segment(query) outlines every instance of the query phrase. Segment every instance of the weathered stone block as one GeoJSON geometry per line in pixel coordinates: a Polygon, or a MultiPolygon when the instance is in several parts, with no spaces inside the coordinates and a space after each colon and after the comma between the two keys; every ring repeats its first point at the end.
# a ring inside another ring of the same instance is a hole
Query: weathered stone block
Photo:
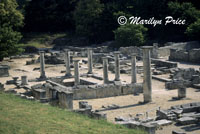
{"type": "Polygon", "coordinates": [[[6,65],[1,65],[0,68],[0,77],[8,77],[9,75],[9,71],[8,71],[10,67],[6,65]]]}
{"type": "Polygon", "coordinates": [[[46,91],[42,89],[33,89],[33,96],[37,99],[39,100],[46,97],[46,91]]]}
{"type": "Polygon", "coordinates": [[[178,118],[177,123],[178,123],[182,125],[195,124],[197,121],[197,119],[190,117],[183,117],[179,119],[178,118]]]}

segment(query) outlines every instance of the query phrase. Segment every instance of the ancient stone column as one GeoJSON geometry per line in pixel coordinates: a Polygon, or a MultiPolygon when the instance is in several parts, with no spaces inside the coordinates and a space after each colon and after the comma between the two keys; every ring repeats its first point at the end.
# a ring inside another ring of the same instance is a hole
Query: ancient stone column
{"type": "Polygon", "coordinates": [[[65,49],[65,62],[66,68],[66,72],[65,76],[73,76],[71,75],[70,64],[70,51],[67,49],[65,49]]]}
{"type": "Polygon", "coordinates": [[[178,98],[181,99],[186,97],[186,88],[182,87],[183,88],[178,88],[178,98]]]}
{"type": "Polygon", "coordinates": [[[108,84],[109,83],[108,74],[108,58],[106,57],[101,58],[103,59],[103,76],[104,84],[108,84]]]}
{"type": "Polygon", "coordinates": [[[40,78],[42,79],[46,78],[45,71],[45,64],[44,55],[44,51],[40,51],[40,78]]]}
{"type": "Polygon", "coordinates": [[[137,76],[136,78],[137,73],[136,68],[136,54],[133,54],[131,57],[131,83],[133,84],[137,82],[137,76]]]}
{"type": "Polygon", "coordinates": [[[143,66],[144,74],[143,85],[143,89],[144,103],[151,102],[152,100],[152,82],[151,67],[150,51],[153,48],[150,46],[144,46],[143,49],[143,66]]]}
{"type": "Polygon", "coordinates": [[[27,76],[21,76],[21,85],[28,85],[28,83],[27,76]]]}
{"type": "Polygon", "coordinates": [[[74,60],[74,76],[75,80],[74,85],[76,86],[80,84],[79,71],[79,60],[74,60]]]}
{"type": "Polygon", "coordinates": [[[88,48],[88,74],[92,74],[93,72],[92,68],[93,64],[92,58],[93,52],[92,48],[88,48]]]}
{"type": "Polygon", "coordinates": [[[114,52],[115,58],[115,81],[120,81],[120,63],[119,56],[120,52],[116,51],[118,52],[114,52]]]}

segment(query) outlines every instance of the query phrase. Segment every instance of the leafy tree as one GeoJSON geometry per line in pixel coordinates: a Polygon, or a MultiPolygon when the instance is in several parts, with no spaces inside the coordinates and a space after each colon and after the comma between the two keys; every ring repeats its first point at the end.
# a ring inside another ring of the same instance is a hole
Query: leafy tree
{"type": "Polygon", "coordinates": [[[118,46],[116,47],[127,46],[140,46],[144,44],[146,40],[145,37],[145,33],[147,32],[147,28],[146,28],[142,25],[135,25],[131,24],[127,24],[119,27],[114,31],[115,35],[115,39],[117,43],[118,46]]]}
{"type": "Polygon", "coordinates": [[[94,38],[98,39],[98,36],[104,33],[99,33],[100,30],[102,25],[101,22],[101,17],[104,18],[101,15],[103,11],[103,4],[101,4],[99,0],[80,0],[78,3],[76,8],[74,12],[74,16],[76,28],[76,31],[77,35],[86,37],[90,39],[90,41],[95,42],[94,38]]]}
{"type": "Polygon", "coordinates": [[[17,10],[16,9],[18,5],[17,6],[16,0],[1,0],[0,3],[0,61],[2,61],[4,57],[19,53],[22,51],[17,43],[21,38],[22,37],[20,33],[18,32],[19,28],[23,26],[23,15],[17,10]]]}
{"type": "Polygon", "coordinates": [[[169,35],[174,35],[170,37],[174,37],[177,39],[180,38],[179,40],[185,40],[186,38],[185,32],[188,26],[196,21],[200,16],[200,11],[195,8],[192,3],[184,2],[181,3],[177,2],[169,2],[168,5],[170,15],[175,19],[179,18],[183,20],[184,18],[186,21],[185,25],[174,25],[172,24],[167,26],[166,29],[167,27],[166,31],[168,32],[167,36],[169,37],[171,36],[169,35]]]}
{"type": "Polygon", "coordinates": [[[190,25],[189,26],[188,28],[187,26],[186,34],[193,39],[195,39],[196,41],[196,39],[199,40],[200,40],[199,36],[200,38],[200,19],[198,19],[198,20],[190,25]]]}
{"type": "Polygon", "coordinates": [[[25,17],[25,31],[42,32],[63,32],[69,30],[73,30],[74,28],[73,11],[74,11],[77,0],[31,0],[33,1],[29,2],[25,9],[26,14],[25,17]]]}

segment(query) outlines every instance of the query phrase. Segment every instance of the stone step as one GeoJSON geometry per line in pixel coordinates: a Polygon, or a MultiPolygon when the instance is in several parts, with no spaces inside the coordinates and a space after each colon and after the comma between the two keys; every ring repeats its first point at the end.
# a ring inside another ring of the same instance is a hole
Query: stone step
{"type": "Polygon", "coordinates": [[[152,78],[156,80],[158,80],[162,82],[170,82],[172,80],[170,79],[164,78],[153,75],[152,74],[152,78]]]}

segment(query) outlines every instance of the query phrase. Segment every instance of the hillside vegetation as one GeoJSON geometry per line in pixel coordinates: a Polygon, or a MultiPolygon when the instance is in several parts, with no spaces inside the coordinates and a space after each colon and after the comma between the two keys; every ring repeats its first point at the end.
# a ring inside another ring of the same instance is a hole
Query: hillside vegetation
{"type": "Polygon", "coordinates": [[[11,94],[6,94],[0,91],[0,134],[144,134],[144,132],[140,130],[135,130],[126,128],[122,126],[111,124],[104,120],[99,120],[91,119],[86,116],[80,115],[76,113],[55,107],[38,103],[39,102],[25,100],[11,94]]]}

